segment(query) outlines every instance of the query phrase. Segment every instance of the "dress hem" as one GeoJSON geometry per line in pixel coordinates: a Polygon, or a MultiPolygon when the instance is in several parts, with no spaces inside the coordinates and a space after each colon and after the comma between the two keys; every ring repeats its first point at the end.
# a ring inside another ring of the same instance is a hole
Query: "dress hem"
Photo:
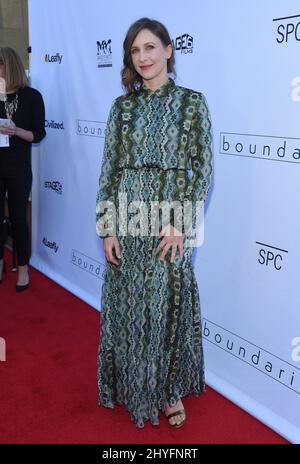
{"type": "MultiPolygon", "coordinates": [[[[131,419],[135,424],[137,428],[144,428],[144,423],[149,420],[151,424],[156,426],[161,424],[158,417],[152,418],[147,416],[142,418],[142,421],[140,418],[136,420],[134,419],[134,415],[132,411],[128,408],[125,401],[118,402],[118,401],[102,403],[99,398],[98,403],[99,408],[102,406],[111,409],[115,409],[115,406],[120,406],[124,405],[126,409],[131,415],[131,419]]],[[[187,396],[192,395],[198,397],[206,392],[206,386],[204,385],[198,390],[192,390],[186,391],[178,395],[175,395],[175,401],[177,402],[181,399],[187,396]]],[[[157,407],[158,411],[164,413],[166,408],[161,408],[157,407]]]]}

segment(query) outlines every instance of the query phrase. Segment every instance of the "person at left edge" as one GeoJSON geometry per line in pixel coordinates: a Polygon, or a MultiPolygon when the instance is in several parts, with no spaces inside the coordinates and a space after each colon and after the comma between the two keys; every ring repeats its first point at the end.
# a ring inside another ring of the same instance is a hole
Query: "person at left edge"
{"type": "Polygon", "coordinates": [[[29,286],[29,279],[28,266],[30,258],[30,240],[27,219],[27,206],[32,183],[31,156],[31,144],[40,142],[46,136],[45,125],[45,109],[42,96],[39,91],[30,86],[21,59],[15,50],[9,47],[0,47],[0,78],[2,82],[2,97],[0,103],[0,118],[10,120],[10,125],[4,124],[0,125],[0,134],[9,135],[9,146],[0,146],[0,282],[2,282],[3,272],[5,268],[4,255],[4,200],[7,192],[10,219],[17,252],[18,268],[18,277],[16,285],[16,292],[26,290],[29,286]]]}

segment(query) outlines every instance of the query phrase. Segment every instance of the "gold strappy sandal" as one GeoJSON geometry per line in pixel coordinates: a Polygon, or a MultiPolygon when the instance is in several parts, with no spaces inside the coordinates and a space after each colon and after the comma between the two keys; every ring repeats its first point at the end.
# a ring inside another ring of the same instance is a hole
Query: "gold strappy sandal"
{"type": "Polygon", "coordinates": [[[186,421],[186,414],[185,409],[181,409],[169,414],[166,414],[166,416],[168,420],[172,417],[179,415],[184,415],[184,419],[178,424],[177,423],[173,424],[170,423],[170,420],[169,422],[170,426],[174,428],[179,428],[184,425],[184,424],[186,421]]]}

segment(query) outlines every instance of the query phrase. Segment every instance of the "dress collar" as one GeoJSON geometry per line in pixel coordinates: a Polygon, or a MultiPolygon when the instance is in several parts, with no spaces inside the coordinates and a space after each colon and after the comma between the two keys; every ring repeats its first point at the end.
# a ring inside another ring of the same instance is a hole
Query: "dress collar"
{"type": "Polygon", "coordinates": [[[160,96],[165,96],[175,87],[175,83],[174,80],[169,77],[167,82],[154,91],[152,90],[144,84],[141,85],[140,92],[144,95],[148,97],[149,96],[155,96],[153,95],[160,96]]]}

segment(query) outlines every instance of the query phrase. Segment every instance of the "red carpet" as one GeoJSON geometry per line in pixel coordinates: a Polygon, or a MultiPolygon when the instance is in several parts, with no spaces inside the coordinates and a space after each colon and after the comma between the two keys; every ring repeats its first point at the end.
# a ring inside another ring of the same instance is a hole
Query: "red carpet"
{"type": "Polygon", "coordinates": [[[123,406],[116,406],[115,410],[97,406],[97,354],[100,319],[99,313],[40,273],[31,268],[31,288],[20,295],[15,292],[16,274],[9,271],[4,277],[4,281],[0,288],[0,336],[6,340],[7,352],[7,362],[0,362],[0,443],[148,443],[193,444],[200,443],[248,443],[281,444],[287,441],[211,389],[198,398],[191,396],[184,399],[187,415],[187,423],[182,429],[174,430],[170,428],[164,416],[160,416],[161,425],[155,428],[147,422],[144,429],[137,429],[123,406]]]}

